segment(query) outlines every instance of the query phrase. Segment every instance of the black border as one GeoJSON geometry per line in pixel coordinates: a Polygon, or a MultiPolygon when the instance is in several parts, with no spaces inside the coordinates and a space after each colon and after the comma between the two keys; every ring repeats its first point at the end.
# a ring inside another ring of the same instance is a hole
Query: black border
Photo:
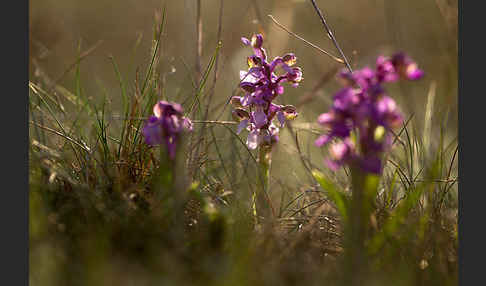
{"type": "Polygon", "coordinates": [[[484,229],[485,190],[484,186],[485,168],[481,164],[485,157],[484,152],[485,144],[481,136],[484,132],[485,96],[484,91],[484,63],[486,47],[483,43],[484,33],[484,9],[480,8],[481,1],[474,1],[460,0],[458,4],[459,20],[458,56],[459,68],[459,93],[458,97],[459,111],[458,117],[459,125],[459,266],[459,285],[484,285],[484,261],[486,252],[484,248],[486,236],[482,234],[484,229]],[[473,163],[473,157],[477,161],[473,163]]]}
{"type": "Polygon", "coordinates": [[[463,21],[463,0],[459,0],[458,3],[458,171],[459,175],[458,190],[458,199],[459,203],[458,218],[458,235],[459,239],[458,256],[459,280],[459,285],[466,285],[465,281],[466,277],[464,261],[464,197],[463,193],[464,187],[464,159],[465,157],[463,145],[464,131],[463,125],[464,103],[462,96],[464,94],[463,79],[462,81],[463,74],[464,58],[462,57],[463,47],[463,39],[464,35],[463,30],[464,26],[463,21]]]}
{"type": "Polygon", "coordinates": [[[2,141],[1,151],[3,151],[2,162],[2,194],[0,210],[1,236],[1,246],[2,260],[6,263],[2,266],[0,285],[28,285],[29,281],[28,262],[29,253],[28,218],[28,144],[29,137],[28,130],[28,50],[29,38],[28,30],[29,12],[28,8],[29,4],[28,0],[4,2],[0,22],[2,30],[1,55],[3,59],[1,69],[3,75],[1,79],[2,107],[2,141]]]}

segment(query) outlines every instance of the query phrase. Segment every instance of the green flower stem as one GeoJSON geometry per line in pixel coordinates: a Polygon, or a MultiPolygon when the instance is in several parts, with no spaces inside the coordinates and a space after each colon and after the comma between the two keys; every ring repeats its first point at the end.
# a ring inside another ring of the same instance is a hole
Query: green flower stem
{"type": "MultiPolygon", "coordinates": [[[[270,182],[271,157],[272,147],[273,146],[263,145],[259,147],[258,165],[258,169],[259,191],[256,195],[256,203],[254,203],[254,214],[256,214],[257,218],[261,218],[270,219],[273,214],[273,209],[269,198],[270,182]]],[[[259,222],[259,219],[256,220],[259,222]]]]}
{"type": "Polygon", "coordinates": [[[365,175],[358,169],[354,168],[351,170],[352,182],[352,197],[350,211],[348,246],[348,257],[350,270],[352,271],[353,275],[347,275],[352,281],[347,285],[358,285],[359,281],[363,276],[363,268],[365,261],[364,255],[365,251],[365,246],[364,242],[365,238],[365,231],[366,217],[364,205],[365,203],[364,189],[365,175]]]}
{"type": "Polygon", "coordinates": [[[160,153],[159,167],[157,171],[155,186],[156,193],[155,196],[159,205],[158,209],[168,217],[170,221],[176,224],[180,224],[184,217],[184,207],[188,194],[183,190],[186,190],[184,171],[184,152],[182,148],[184,138],[180,138],[179,145],[174,159],[170,157],[166,146],[162,145],[159,147],[160,153]]]}
{"type": "Polygon", "coordinates": [[[366,173],[358,168],[351,168],[352,184],[352,198],[350,208],[349,222],[347,226],[346,244],[347,254],[345,259],[346,267],[349,272],[345,277],[345,281],[344,285],[360,285],[364,278],[367,270],[366,247],[367,232],[370,224],[370,217],[373,211],[373,202],[378,186],[379,177],[366,173]]]}
{"type": "Polygon", "coordinates": [[[174,170],[175,170],[174,164],[174,160],[169,157],[168,152],[166,146],[159,146],[160,153],[159,166],[158,173],[158,177],[159,189],[161,194],[166,193],[172,189],[173,187],[174,170]]]}

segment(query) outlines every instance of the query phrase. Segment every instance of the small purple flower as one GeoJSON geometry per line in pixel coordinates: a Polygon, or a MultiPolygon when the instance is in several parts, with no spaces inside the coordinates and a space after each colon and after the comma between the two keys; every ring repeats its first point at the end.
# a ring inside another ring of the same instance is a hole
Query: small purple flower
{"type": "Polygon", "coordinates": [[[247,46],[251,44],[251,43],[247,38],[243,37],[241,37],[241,42],[242,40],[243,44],[247,46]]]}
{"type": "Polygon", "coordinates": [[[403,122],[403,117],[393,99],[386,95],[383,84],[396,81],[400,79],[415,80],[423,77],[423,72],[412,59],[402,53],[397,53],[390,58],[379,56],[374,69],[366,67],[353,73],[343,71],[338,75],[344,87],[335,94],[331,110],[320,115],[317,120],[320,125],[329,128],[328,132],[317,138],[315,145],[319,147],[324,146],[336,138],[342,141],[333,142],[329,150],[331,158],[326,161],[328,167],[334,170],[345,164],[351,165],[360,168],[366,172],[378,174],[382,172],[382,163],[381,159],[383,152],[391,146],[390,130],[399,126],[403,122]],[[351,140],[353,132],[357,136],[355,141],[351,140]],[[356,149],[353,142],[360,145],[356,149]]]}
{"type": "Polygon", "coordinates": [[[271,122],[267,129],[260,129],[256,127],[253,123],[250,123],[247,128],[250,130],[246,143],[249,149],[256,149],[260,144],[273,145],[279,141],[279,135],[278,137],[279,128],[272,123],[271,122]]]}
{"type": "Polygon", "coordinates": [[[391,61],[392,62],[395,68],[401,77],[402,77],[409,80],[417,80],[423,77],[424,73],[423,71],[419,69],[416,63],[408,56],[402,52],[393,55],[391,61]]]}
{"type": "Polygon", "coordinates": [[[389,128],[398,127],[402,123],[403,119],[401,114],[399,113],[398,108],[394,100],[388,96],[384,96],[378,100],[374,106],[374,110],[373,114],[374,116],[374,120],[381,125],[389,128]]]}
{"type": "Polygon", "coordinates": [[[283,82],[287,82],[296,88],[302,79],[302,70],[298,67],[293,67],[297,59],[293,53],[286,54],[282,57],[276,57],[270,62],[267,61],[267,56],[266,52],[263,48],[263,36],[259,34],[251,36],[251,41],[244,37],[241,38],[244,45],[252,47],[254,52],[247,60],[249,71],[240,71],[240,82],[239,86],[245,94],[240,97],[235,96],[230,100],[235,108],[233,115],[240,122],[237,129],[238,134],[244,129],[248,130],[247,146],[251,149],[255,149],[261,144],[273,144],[278,142],[278,136],[279,128],[272,123],[275,116],[279,122],[279,126],[283,127],[286,121],[294,119],[298,114],[295,107],[290,105],[284,106],[278,105],[273,103],[274,99],[284,92],[283,82]],[[241,112],[245,110],[245,115],[241,112]]]}
{"type": "Polygon", "coordinates": [[[329,149],[330,158],[326,162],[328,166],[331,170],[336,170],[343,165],[350,163],[353,158],[354,154],[354,146],[352,142],[348,137],[345,140],[332,144],[329,149]]]}
{"type": "Polygon", "coordinates": [[[380,82],[393,82],[397,81],[399,77],[393,64],[391,60],[383,56],[379,56],[377,59],[376,64],[376,72],[377,80],[380,82]]]}
{"type": "Polygon", "coordinates": [[[192,131],[193,127],[191,120],[183,116],[183,110],[180,104],[176,103],[171,103],[164,101],[160,101],[154,106],[153,111],[155,116],[150,116],[145,125],[141,133],[144,135],[146,144],[152,146],[159,145],[165,143],[170,158],[173,159],[175,158],[177,142],[179,141],[180,133],[185,130],[192,131]]]}
{"type": "Polygon", "coordinates": [[[333,107],[336,110],[343,113],[352,113],[355,107],[359,101],[359,97],[357,95],[355,90],[351,88],[343,88],[335,94],[334,98],[333,107]]]}

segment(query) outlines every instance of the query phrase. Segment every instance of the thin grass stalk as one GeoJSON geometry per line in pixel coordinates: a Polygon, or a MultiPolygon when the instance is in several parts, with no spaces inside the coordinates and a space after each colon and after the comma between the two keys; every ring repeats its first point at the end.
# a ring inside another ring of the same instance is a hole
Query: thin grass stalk
{"type": "MultiPolygon", "coordinates": [[[[215,61],[214,74],[212,86],[211,91],[208,97],[208,102],[206,107],[206,111],[204,116],[204,120],[208,120],[209,108],[211,104],[213,96],[214,96],[216,83],[218,78],[218,70],[219,56],[219,52],[216,56],[215,61]]],[[[222,44],[221,40],[222,30],[223,5],[224,1],[225,0],[221,0],[220,3],[219,15],[218,26],[217,41],[217,45],[219,48],[222,44]]]]}
{"type": "Polygon", "coordinates": [[[352,73],[353,71],[350,64],[339,45],[335,37],[327,23],[323,15],[323,14],[315,2],[315,0],[311,0],[311,2],[322,23],[326,30],[329,36],[333,42],[336,48],[339,52],[348,70],[352,73]]]}
{"type": "Polygon", "coordinates": [[[201,79],[201,68],[202,46],[202,28],[201,7],[201,0],[196,0],[197,4],[196,11],[196,60],[195,64],[196,80],[198,86],[201,79]]]}

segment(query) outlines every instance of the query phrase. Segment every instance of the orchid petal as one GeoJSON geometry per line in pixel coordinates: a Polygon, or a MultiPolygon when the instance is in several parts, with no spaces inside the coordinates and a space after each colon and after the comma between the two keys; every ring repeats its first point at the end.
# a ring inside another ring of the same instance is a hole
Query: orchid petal
{"type": "Polygon", "coordinates": [[[237,128],[237,132],[235,133],[239,134],[241,133],[241,131],[247,127],[249,123],[249,119],[245,119],[241,121],[240,122],[237,128]]]}

